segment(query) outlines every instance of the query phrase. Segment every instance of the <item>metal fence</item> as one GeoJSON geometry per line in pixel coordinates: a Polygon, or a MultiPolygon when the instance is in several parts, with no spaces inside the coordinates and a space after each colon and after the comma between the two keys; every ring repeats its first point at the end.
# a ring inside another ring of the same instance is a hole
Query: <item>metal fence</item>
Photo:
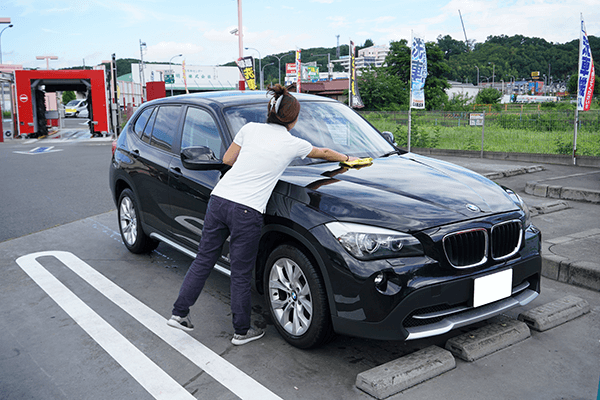
{"type": "MultiPolygon", "coordinates": [[[[575,128],[575,112],[571,110],[556,110],[530,109],[516,107],[512,109],[497,111],[458,112],[413,110],[411,114],[411,147],[459,150],[471,150],[547,154],[572,154],[575,128]]],[[[579,112],[579,120],[577,132],[577,155],[600,156],[600,111],[579,112]]],[[[361,114],[379,130],[392,132],[401,147],[408,147],[408,112],[382,112],[362,111],[361,114]]]]}

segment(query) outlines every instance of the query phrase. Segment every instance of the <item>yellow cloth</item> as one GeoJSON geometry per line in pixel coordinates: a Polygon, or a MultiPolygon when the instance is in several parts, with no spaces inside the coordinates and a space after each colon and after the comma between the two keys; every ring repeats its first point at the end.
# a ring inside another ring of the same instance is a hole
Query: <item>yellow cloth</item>
{"type": "Polygon", "coordinates": [[[340,162],[340,165],[352,168],[370,165],[372,164],[373,160],[373,159],[369,157],[367,158],[360,158],[356,160],[352,161],[344,161],[340,162]]]}

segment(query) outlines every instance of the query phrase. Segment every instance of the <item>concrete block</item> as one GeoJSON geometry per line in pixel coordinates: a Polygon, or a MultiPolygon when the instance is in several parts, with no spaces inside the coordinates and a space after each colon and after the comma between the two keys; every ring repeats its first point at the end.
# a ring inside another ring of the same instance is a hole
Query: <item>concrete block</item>
{"type": "Polygon", "coordinates": [[[565,187],[563,187],[561,193],[561,198],[563,199],[572,200],[576,200],[581,201],[585,200],[585,197],[581,189],[565,187]]]}
{"type": "Polygon", "coordinates": [[[600,191],[594,190],[585,190],[583,194],[586,201],[594,203],[600,203],[600,191]]]}
{"type": "Polygon", "coordinates": [[[518,319],[524,322],[533,329],[540,331],[545,331],[567,322],[584,314],[590,312],[590,306],[586,301],[574,296],[568,296],[532,309],[519,315],[518,319]]]}
{"type": "Polygon", "coordinates": [[[537,182],[535,181],[529,181],[531,182],[527,182],[525,188],[525,193],[533,195],[537,182]]]}
{"type": "Polygon", "coordinates": [[[515,169],[503,171],[504,176],[507,177],[515,176],[520,175],[527,173],[527,172],[526,168],[517,168],[515,169]]]}
{"type": "Polygon", "coordinates": [[[560,186],[548,186],[547,197],[551,198],[560,199],[561,197],[562,187],[560,186]]]}
{"type": "Polygon", "coordinates": [[[489,324],[472,332],[466,333],[448,340],[445,347],[449,350],[457,357],[467,361],[474,361],[488,355],[522,341],[530,337],[530,331],[525,323],[505,316],[502,316],[491,319],[489,324]]]}
{"type": "Polygon", "coordinates": [[[536,185],[533,191],[533,195],[535,196],[542,197],[546,197],[547,195],[548,185],[544,184],[536,184],[536,185]]]}
{"type": "Polygon", "coordinates": [[[455,368],[456,362],[454,358],[450,352],[436,346],[429,347],[358,374],[356,380],[356,387],[377,398],[382,399],[423,382],[455,368]]]}

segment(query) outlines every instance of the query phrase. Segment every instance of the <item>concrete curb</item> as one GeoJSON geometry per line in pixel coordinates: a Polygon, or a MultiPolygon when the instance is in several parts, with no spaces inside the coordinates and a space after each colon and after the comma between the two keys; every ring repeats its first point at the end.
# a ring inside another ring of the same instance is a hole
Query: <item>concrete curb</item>
{"type": "Polygon", "coordinates": [[[520,175],[528,173],[532,173],[539,172],[546,169],[541,165],[534,165],[536,166],[525,167],[496,172],[494,172],[483,174],[485,177],[491,180],[520,175]]]}
{"type": "Polygon", "coordinates": [[[562,282],[582,287],[600,292],[600,264],[586,261],[573,261],[566,257],[554,254],[551,250],[552,246],[567,243],[572,243],[578,240],[589,238],[600,234],[600,229],[593,229],[588,231],[548,240],[542,242],[542,276],[562,282]]]}
{"type": "Polygon", "coordinates": [[[600,203],[600,191],[587,189],[575,188],[556,186],[540,183],[536,180],[531,182],[527,182],[525,189],[525,193],[540,197],[545,197],[559,199],[581,201],[593,203],[600,203]]]}

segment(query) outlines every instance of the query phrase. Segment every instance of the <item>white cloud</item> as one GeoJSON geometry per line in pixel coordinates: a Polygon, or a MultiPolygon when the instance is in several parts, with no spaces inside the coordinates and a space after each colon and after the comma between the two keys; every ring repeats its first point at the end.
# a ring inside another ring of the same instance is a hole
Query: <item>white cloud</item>
{"type": "Polygon", "coordinates": [[[340,16],[334,16],[330,17],[327,17],[327,20],[332,21],[329,25],[329,26],[334,28],[343,27],[349,26],[349,23],[346,17],[340,16]]]}

